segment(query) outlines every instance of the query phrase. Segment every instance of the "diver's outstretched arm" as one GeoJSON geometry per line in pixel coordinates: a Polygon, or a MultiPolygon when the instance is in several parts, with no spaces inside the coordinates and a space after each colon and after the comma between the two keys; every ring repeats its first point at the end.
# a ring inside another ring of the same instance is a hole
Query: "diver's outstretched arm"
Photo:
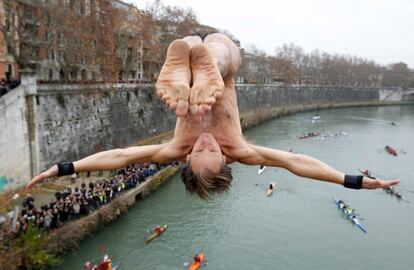
{"type": "MultiPolygon", "coordinates": [[[[136,146],[123,149],[116,149],[100,152],[77,161],[73,162],[75,172],[95,171],[102,170],[112,170],[122,168],[130,164],[134,163],[157,162],[165,162],[173,160],[173,156],[168,149],[168,143],[164,144],[156,145],[136,146]]],[[[35,177],[27,184],[26,188],[28,189],[47,178],[53,177],[58,175],[58,166],[55,165],[35,177]]]]}
{"type": "MultiPolygon", "coordinates": [[[[242,163],[252,165],[261,165],[281,167],[286,169],[297,175],[318,180],[336,183],[342,185],[344,184],[345,174],[337,170],[325,163],[309,156],[287,152],[269,148],[258,146],[251,144],[246,144],[246,147],[242,153],[244,154],[237,160],[242,163]]],[[[386,180],[372,179],[365,176],[362,181],[362,188],[369,189],[382,188],[391,186],[400,183],[400,179],[386,180]]]]}

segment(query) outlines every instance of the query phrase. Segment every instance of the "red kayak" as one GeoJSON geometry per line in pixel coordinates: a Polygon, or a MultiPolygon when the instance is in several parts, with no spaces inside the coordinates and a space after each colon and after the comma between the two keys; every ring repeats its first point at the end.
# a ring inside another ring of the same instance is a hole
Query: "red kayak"
{"type": "Polygon", "coordinates": [[[200,252],[198,255],[200,259],[200,262],[193,262],[193,263],[189,265],[188,270],[196,270],[201,267],[201,263],[203,262],[205,255],[205,253],[204,252],[200,252]]]}
{"type": "Polygon", "coordinates": [[[397,153],[395,149],[387,145],[385,148],[385,149],[388,153],[393,155],[396,156],[397,156],[397,153]]]}

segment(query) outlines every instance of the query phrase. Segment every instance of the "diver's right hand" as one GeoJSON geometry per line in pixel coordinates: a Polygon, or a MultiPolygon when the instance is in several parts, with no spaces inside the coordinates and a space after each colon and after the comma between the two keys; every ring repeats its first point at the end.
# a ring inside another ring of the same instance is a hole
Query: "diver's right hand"
{"type": "Polygon", "coordinates": [[[55,165],[53,166],[47,170],[36,176],[26,185],[26,190],[30,189],[32,187],[36,184],[43,181],[44,180],[51,177],[59,175],[58,174],[58,167],[59,166],[55,165]]]}

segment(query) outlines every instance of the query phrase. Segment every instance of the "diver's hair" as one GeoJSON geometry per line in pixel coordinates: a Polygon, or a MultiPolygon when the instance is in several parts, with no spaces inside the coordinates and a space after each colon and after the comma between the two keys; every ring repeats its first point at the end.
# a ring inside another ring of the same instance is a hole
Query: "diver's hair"
{"type": "Polygon", "coordinates": [[[191,168],[191,161],[189,161],[186,166],[182,169],[181,178],[185,186],[188,193],[192,195],[196,194],[201,198],[205,200],[211,199],[210,195],[214,193],[221,193],[227,191],[230,187],[233,179],[232,174],[232,170],[224,161],[222,164],[220,170],[217,174],[212,172],[206,168],[202,169],[198,175],[194,173],[191,168]]]}

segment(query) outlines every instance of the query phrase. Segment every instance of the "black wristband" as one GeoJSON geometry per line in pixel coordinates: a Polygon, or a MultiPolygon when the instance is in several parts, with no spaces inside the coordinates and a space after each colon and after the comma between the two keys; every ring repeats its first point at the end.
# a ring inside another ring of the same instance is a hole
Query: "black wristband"
{"type": "Polygon", "coordinates": [[[71,175],[75,172],[73,163],[71,162],[69,163],[61,163],[57,164],[58,168],[58,174],[57,176],[71,175]]]}
{"type": "Polygon", "coordinates": [[[361,175],[356,176],[352,175],[345,175],[344,186],[344,187],[354,189],[360,189],[362,188],[362,184],[363,176],[361,175]]]}

